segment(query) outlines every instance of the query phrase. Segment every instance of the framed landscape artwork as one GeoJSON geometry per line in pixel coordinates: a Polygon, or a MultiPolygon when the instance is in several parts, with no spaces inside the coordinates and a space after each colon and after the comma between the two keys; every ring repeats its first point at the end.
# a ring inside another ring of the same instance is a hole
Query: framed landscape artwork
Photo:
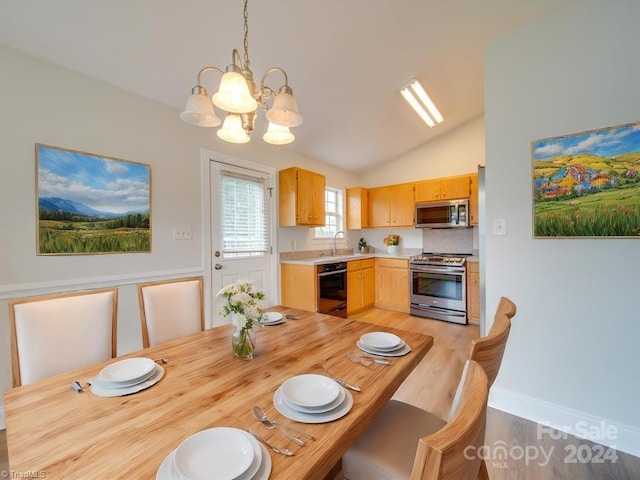
{"type": "Polygon", "coordinates": [[[150,216],[151,194],[151,171],[149,165],[88,153],[70,150],[36,143],[35,149],[37,180],[37,255],[64,255],[151,252],[151,221],[150,216]]]}
{"type": "Polygon", "coordinates": [[[615,238],[640,238],[640,122],[631,124],[532,141],[533,183],[533,238],[615,238]]]}

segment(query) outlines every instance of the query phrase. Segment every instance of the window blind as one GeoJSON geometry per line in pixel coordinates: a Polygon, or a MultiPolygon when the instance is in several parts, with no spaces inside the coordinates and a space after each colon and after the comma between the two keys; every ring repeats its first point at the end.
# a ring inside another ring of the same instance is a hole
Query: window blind
{"type": "Polygon", "coordinates": [[[269,232],[269,192],[266,184],[267,178],[245,176],[234,172],[221,171],[222,239],[223,256],[227,258],[255,256],[263,256],[268,250],[270,245],[269,232]]]}

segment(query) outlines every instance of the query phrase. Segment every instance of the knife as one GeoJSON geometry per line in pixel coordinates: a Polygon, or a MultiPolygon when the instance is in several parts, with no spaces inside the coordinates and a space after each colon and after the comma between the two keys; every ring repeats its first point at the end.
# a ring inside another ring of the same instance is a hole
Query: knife
{"type": "Polygon", "coordinates": [[[353,385],[348,383],[343,380],[333,377],[331,377],[332,379],[342,386],[357,392],[361,392],[361,391],[360,387],[353,385]]]}

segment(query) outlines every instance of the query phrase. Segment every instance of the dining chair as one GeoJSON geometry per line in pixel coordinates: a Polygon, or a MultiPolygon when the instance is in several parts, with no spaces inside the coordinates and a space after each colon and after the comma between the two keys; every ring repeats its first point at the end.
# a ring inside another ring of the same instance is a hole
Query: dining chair
{"type": "Polygon", "coordinates": [[[13,386],[16,387],[34,382],[41,379],[115,357],[117,352],[117,310],[118,288],[105,288],[89,290],[59,293],[9,300],[9,311],[13,386]]]}
{"type": "Polygon", "coordinates": [[[142,341],[144,349],[149,347],[204,330],[204,311],[203,290],[204,280],[202,276],[161,281],[142,283],[137,285],[142,331],[142,341]]]}
{"type": "Polygon", "coordinates": [[[516,305],[509,299],[505,297],[501,297],[494,318],[493,324],[487,336],[479,338],[473,340],[471,349],[470,358],[481,364],[487,375],[490,389],[494,382],[499,370],[505,350],[511,327],[511,320],[516,314],[516,305]]]}
{"type": "Polygon", "coordinates": [[[342,457],[342,470],[344,478],[348,480],[470,480],[475,479],[488,480],[486,467],[477,449],[483,444],[486,426],[486,413],[488,398],[488,379],[480,364],[472,360],[466,361],[456,395],[458,400],[452,406],[448,423],[431,413],[398,401],[390,401],[372,423],[342,457]]]}

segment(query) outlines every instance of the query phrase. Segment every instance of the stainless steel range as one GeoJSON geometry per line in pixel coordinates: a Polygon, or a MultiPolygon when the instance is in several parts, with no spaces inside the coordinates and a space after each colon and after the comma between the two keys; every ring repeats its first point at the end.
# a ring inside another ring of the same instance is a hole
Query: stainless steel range
{"type": "Polygon", "coordinates": [[[410,302],[410,313],[414,315],[437,319],[467,325],[466,279],[466,258],[469,254],[423,253],[410,258],[410,285],[411,289],[410,302]]]}

